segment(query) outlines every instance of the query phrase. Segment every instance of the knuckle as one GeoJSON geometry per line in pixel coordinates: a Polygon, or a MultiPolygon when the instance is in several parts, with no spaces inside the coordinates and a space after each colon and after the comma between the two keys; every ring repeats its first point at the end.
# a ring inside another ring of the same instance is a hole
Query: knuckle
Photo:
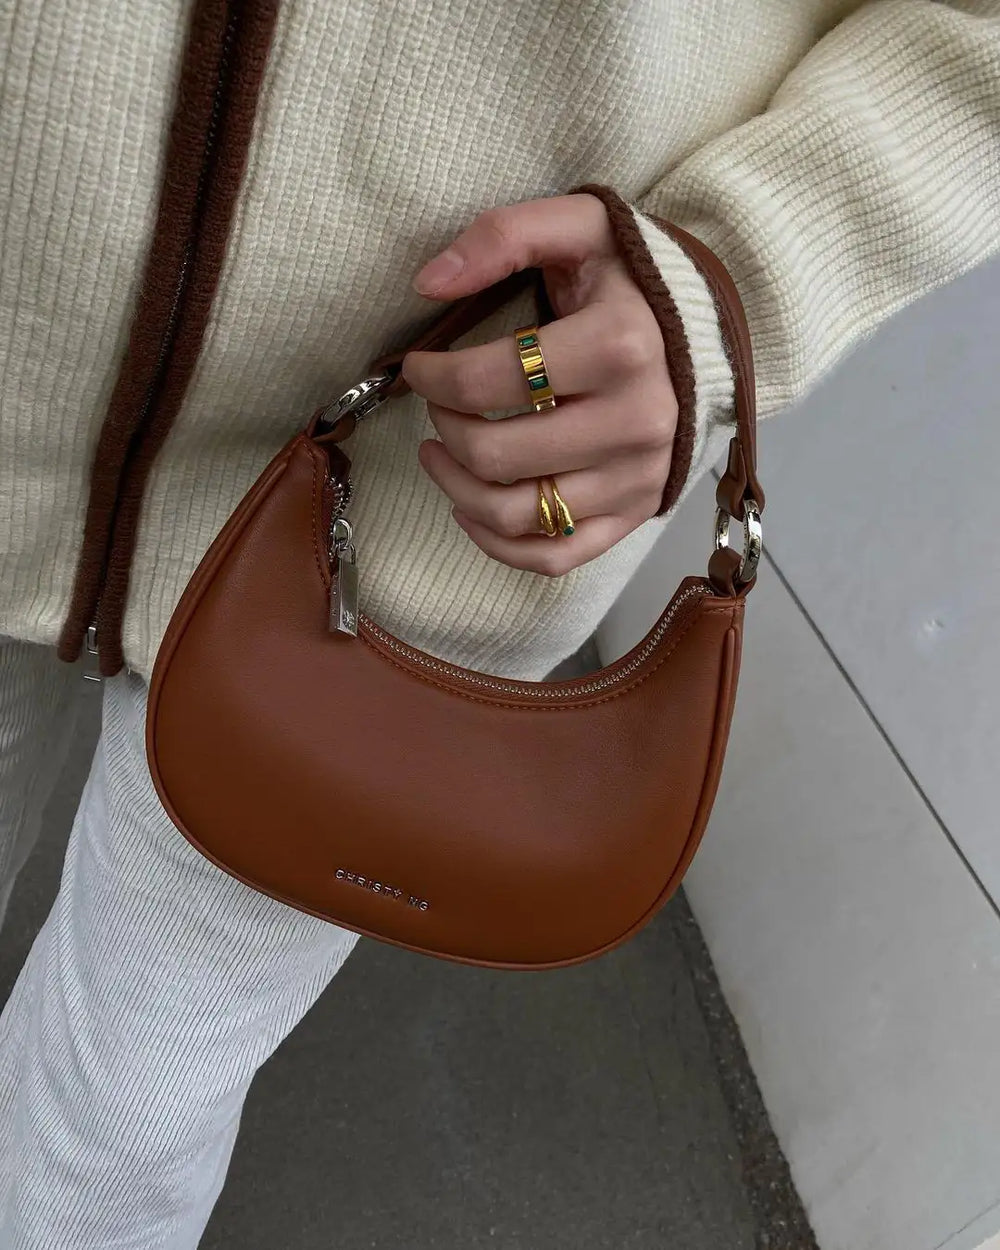
{"type": "Polygon", "coordinates": [[[503,477],[502,455],[490,430],[478,430],[475,438],[469,440],[466,450],[465,465],[476,477],[484,481],[501,481],[503,477]]]}
{"type": "Polygon", "coordinates": [[[492,237],[492,241],[507,250],[516,242],[516,235],[513,215],[506,206],[494,206],[481,213],[478,220],[481,227],[486,234],[492,237]]]}
{"type": "MultiPolygon", "coordinates": [[[[677,408],[675,401],[665,399],[643,405],[626,424],[633,449],[648,452],[659,452],[671,448],[676,430],[677,408]]],[[[650,472],[658,472],[661,466],[662,456],[649,459],[644,467],[650,472]]]]}
{"type": "Polygon", "coordinates": [[[466,412],[477,412],[488,407],[487,395],[488,389],[488,378],[481,362],[475,356],[456,362],[452,379],[457,409],[466,412]]]}
{"type": "Polygon", "coordinates": [[[635,518],[636,524],[641,524],[656,515],[662,502],[664,489],[667,479],[667,472],[652,474],[636,493],[631,506],[624,509],[625,514],[635,518]]]}
{"type": "Polygon", "coordinates": [[[554,578],[562,576],[572,567],[572,563],[568,555],[553,544],[551,548],[543,548],[537,556],[534,570],[544,576],[554,578]]]}
{"type": "Polygon", "coordinates": [[[676,429],[678,410],[676,401],[671,397],[652,404],[646,411],[642,424],[644,433],[651,444],[657,447],[668,446],[672,444],[676,429]]]}
{"type": "Polygon", "coordinates": [[[516,498],[510,497],[505,506],[504,515],[502,519],[507,533],[513,537],[519,537],[534,532],[536,522],[533,515],[526,517],[523,508],[518,506],[516,498]]]}
{"type": "Polygon", "coordinates": [[[655,496],[658,502],[662,494],[668,478],[671,465],[671,456],[663,458],[656,458],[648,467],[643,493],[647,494],[651,497],[655,496]]]}
{"type": "Polygon", "coordinates": [[[622,321],[610,335],[610,345],[617,367],[623,374],[631,374],[647,370],[665,351],[658,328],[652,319],[634,317],[622,321]]]}
{"type": "Polygon", "coordinates": [[[637,523],[641,524],[655,516],[660,508],[663,498],[663,491],[664,481],[658,481],[653,489],[644,497],[644,501],[639,513],[637,523]]]}
{"type": "Polygon", "coordinates": [[[504,537],[519,537],[525,532],[523,523],[514,501],[502,496],[489,509],[490,515],[488,523],[493,530],[504,537]]]}
{"type": "Polygon", "coordinates": [[[669,477],[671,462],[669,458],[664,462],[660,462],[658,466],[651,471],[648,482],[647,489],[650,495],[659,498],[662,494],[666,483],[669,477]]]}

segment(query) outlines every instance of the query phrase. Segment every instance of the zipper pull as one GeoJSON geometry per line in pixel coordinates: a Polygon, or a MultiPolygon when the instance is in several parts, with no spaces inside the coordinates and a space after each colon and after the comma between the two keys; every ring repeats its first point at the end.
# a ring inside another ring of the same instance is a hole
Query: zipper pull
{"type": "Polygon", "coordinates": [[[341,632],[356,637],[358,621],[359,577],[356,549],[353,540],[353,526],[342,516],[334,516],[331,526],[331,547],[330,551],[331,573],[329,625],[330,632],[341,632]]]}
{"type": "Polygon", "coordinates": [[[85,642],[86,666],[83,676],[84,680],[100,684],[103,680],[99,665],[96,624],[91,624],[88,628],[85,642]]]}

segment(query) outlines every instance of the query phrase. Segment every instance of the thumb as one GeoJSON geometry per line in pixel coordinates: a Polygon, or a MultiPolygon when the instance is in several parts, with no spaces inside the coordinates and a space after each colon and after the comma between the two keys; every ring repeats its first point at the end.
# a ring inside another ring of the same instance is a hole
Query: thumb
{"type": "Polygon", "coordinates": [[[589,193],[575,193],[495,207],[484,211],[444,250],[427,263],[412,280],[415,291],[432,299],[454,300],[492,286],[515,271],[548,265],[576,266],[592,256],[614,253],[614,238],[603,202],[589,193]]]}

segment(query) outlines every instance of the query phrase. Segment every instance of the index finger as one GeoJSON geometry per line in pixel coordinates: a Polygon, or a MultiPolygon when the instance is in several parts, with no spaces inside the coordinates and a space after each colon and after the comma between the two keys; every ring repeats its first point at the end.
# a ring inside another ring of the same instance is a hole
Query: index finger
{"type": "Polygon", "coordinates": [[[604,205],[594,194],[580,193],[549,197],[494,207],[483,212],[451,242],[442,256],[452,254],[461,264],[446,281],[422,291],[435,298],[454,299],[485,289],[516,271],[547,265],[577,265],[592,257],[604,257],[616,254],[616,243],[604,205]]]}
{"type": "MultiPolygon", "coordinates": [[[[637,366],[638,359],[653,359],[656,350],[662,352],[662,340],[653,317],[637,289],[625,290],[622,302],[591,304],[541,327],[537,333],[551,387],[559,398],[608,390],[624,381],[637,366]]],[[[411,351],[403,358],[402,376],[412,390],[433,403],[472,414],[530,404],[531,394],[512,333],[487,343],[445,351],[411,351]]]]}

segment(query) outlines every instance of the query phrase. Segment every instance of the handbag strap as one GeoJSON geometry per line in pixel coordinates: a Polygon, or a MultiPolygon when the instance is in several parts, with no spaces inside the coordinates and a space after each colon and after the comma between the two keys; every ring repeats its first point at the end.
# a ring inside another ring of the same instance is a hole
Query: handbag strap
{"type": "Polygon", "coordinates": [[[717,547],[710,557],[708,575],[715,588],[726,595],[745,594],[755,585],[757,563],[760,552],[760,516],[765,506],[765,497],[757,473],[756,444],[756,389],[750,333],[745,311],[735,283],[723,263],[708,246],[675,224],[653,217],[655,221],[685,252],[708,286],[715,304],[724,344],[733,371],[736,432],[730,442],[727,464],[717,485],[716,502],[719,510],[716,523],[717,547]],[[744,528],[744,548],[742,553],[722,543],[722,533],[728,531],[728,517],[742,521],[744,528]],[[744,571],[754,547],[751,576],[746,577],[744,571]]]}
{"type": "Polygon", "coordinates": [[[657,223],[686,253],[708,286],[715,303],[721,331],[734,376],[736,433],[731,442],[728,465],[719,482],[716,495],[718,506],[735,518],[742,519],[744,514],[743,500],[755,501],[758,513],[764,510],[765,497],[757,475],[756,448],[756,403],[754,369],[749,328],[744,308],[733,279],[719,258],[704,243],[672,223],[654,218],[657,223]]]}
{"type": "MultiPolygon", "coordinates": [[[[650,218],[682,248],[702,277],[712,294],[727,355],[733,371],[736,432],[730,442],[727,465],[717,485],[716,500],[721,516],[742,521],[749,542],[751,518],[747,505],[751,505],[759,518],[766,500],[757,474],[755,381],[750,333],[745,311],[734,281],[721,260],[704,243],[676,225],[655,216],[650,218]]],[[[444,350],[533,282],[539,325],[556,319],[545,289],[542,269],[520,270],[486,289],[453,302],[430,326],[403,348],[380,356],[371,363],[371,373],[389,372],[395,376],[383,393],[386,399],[406,394],[410,389],[401,374],[402,359],[410,350],[444,350]]],[[[720,545],[710,559],[709,578],[724,593],[746,593],[756,579],[740,580],[743,558],[737,550],[720,545]]]]}
{"type": "MultiPolygon", "coordinates": [[[[736,432],[731,445],[728,466],[718,485],[717,504],[738,520],[743,517],[743,499],[752,499],[761,513],[766,500],[757,475],[755,385],[750,335],[745,312],[734,282],[720,259],[702,242],[674,224],[652,218],[684,250],[705,281],[715,301],[721,329],[734,374],[736,432]]],[[[396,375],[384,393],[387,399],[403,395],[410,389],[399,371],[404,356],[411,350],[444,350],[519,293],[529,282],[534,281],[540,325],[555,319],[545,291],[541,269],[527,269],[512,274],[488,288],[453,302],[435,321],[404,348],[380,356],[371,363],[370,372],[392,371],[396,375]]]]}

